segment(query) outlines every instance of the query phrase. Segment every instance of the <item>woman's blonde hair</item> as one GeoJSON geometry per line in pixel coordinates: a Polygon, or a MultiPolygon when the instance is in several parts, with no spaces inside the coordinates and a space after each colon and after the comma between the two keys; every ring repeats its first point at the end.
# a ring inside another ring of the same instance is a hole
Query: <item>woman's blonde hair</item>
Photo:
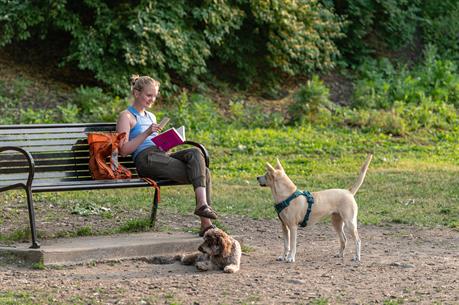
{"type": "Polygon", "coordinates": [[[142,91],[146,86],[151,84],[158,88],[160,84],[159,81],[156,80],[148,76],[146,76],[132,75],[130,79],[131,87],[131,91],[137,90],[138,91],[142,91]]]}

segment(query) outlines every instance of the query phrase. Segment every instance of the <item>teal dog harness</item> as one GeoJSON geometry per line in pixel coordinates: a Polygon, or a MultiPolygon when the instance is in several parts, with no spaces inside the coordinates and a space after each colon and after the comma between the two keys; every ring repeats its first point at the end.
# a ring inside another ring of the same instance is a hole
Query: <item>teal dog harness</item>
{"type": "Polygon", "coordinates": [[[286,199],[273,206],[276,210],[278,215],[280,214],[282,210],[289,206],[290,202],[294,199],[302,195],[306,197],[308,204],[307,212],[306,213],[304,217],[302,222],[299,225],[302,227],[306,227],[309,219],[312,208],[312,206],[314,203],[314,199],[312,195],[309,191],[302,191],[296,190],[295,192],[286,199]]]}

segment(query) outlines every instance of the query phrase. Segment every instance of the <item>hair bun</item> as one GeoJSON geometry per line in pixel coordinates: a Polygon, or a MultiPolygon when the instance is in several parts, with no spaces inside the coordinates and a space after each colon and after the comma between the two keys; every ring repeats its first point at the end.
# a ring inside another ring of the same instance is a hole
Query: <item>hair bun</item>
{"type": "Polygon", "coordinates": [[[140,76],[136,74],[132,75],[130,79],[131,84],[132,88],[134,86],[136,81],[140,78],[140,76]]]}

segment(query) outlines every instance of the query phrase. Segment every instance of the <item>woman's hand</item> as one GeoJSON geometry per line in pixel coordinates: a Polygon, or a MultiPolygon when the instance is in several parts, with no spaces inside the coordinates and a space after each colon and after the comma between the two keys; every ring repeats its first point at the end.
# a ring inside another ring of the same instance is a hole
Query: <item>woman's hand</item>
{"type": "Polygon", "coordinates": [[[147,130],[149,134],[151,134],[155,132],[161,132],[162,129],[159,124],[153,123],[152,123],[147,130]]]}

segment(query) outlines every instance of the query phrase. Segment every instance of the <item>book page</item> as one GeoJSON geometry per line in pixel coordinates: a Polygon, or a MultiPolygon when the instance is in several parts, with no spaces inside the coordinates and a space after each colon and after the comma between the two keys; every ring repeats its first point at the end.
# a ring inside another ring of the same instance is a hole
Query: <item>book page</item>
{"type": "Polygon", "coordinates": [[[187,140],[185,138],[185,128],[183,125],[178,128],[176,130],[179,135],[183,141],[187,140]]]}
{"type": "Polygon", "coordinates": [[[154,144],[160,149],[164,151],[167,151],[172,148],[183,143],[185,139],[182,139],[182,135],[184,136],[184,127],[182,126],[178,129],[183,133],[181,134],[175,128],[171,128],[163,132],[156,136],[151,139],[154,144]]]}

